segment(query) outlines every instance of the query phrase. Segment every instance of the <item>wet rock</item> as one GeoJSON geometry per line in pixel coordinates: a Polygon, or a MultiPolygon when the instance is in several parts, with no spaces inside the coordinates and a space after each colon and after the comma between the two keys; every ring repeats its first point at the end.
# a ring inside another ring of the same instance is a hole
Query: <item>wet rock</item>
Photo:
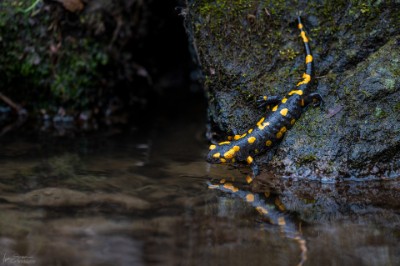
{"type": "Polygon", "coordinates": [[[4,196],[2,198],[10,202],[29,206],[42,207],[84,207],[93,204],[105,204],[105,207],[115,205],[126,210],[144,210],[150,208],[150,203],[137,197],[119,194],[99,193],[84,193],[82,192],[64,188],[44,188],[31,191],[22,195],[4,196]]]}
{"type": "MultiPolygon", "coordinates": [[[[380,1],[368,4],[359,2],[323,2],[304,3],[303,20],[310,37],[315,63],[317,83],[314,88],[323,96],[325,104],[322,108],[308,108],[302,117],[286,135],[273,159],[265,168],[274,168],[277,173],[291,176],[295,175],[310,179],[323,179],[329,182],[342,176],[353,177],[368,177],[373,176],[381,178],[400,176],[400,118],[399,114],[400,84],[400,47],[398,43],[400,31],[398,26],[400,6],[394,2],[380,1]]],[[[304,59],[303,48],[298,36],[295,20],[299,5],[295,3],[275,1],[257,3],[250,1],[225,1],[211,2],[194,0],[189,2],[189,10],[186,21],[189,34],[202,67],[209,105],[209,117],[214,131],[223,131],[225,136],[246,130],[256,123],[263,112],[250,100],[260,95],[284,95],[296,84],[304,70],[304,59]]],[[[267,161],[269,155],[262,155],[258,160],[267,161]]]]}
{"type": "Polygon", "coordinates": [[[76,173],[82,168],[81,160],[78,155],[66,153],[62,155],[53,157],[37,165],[34,169],[34,173],[42,177],[42,178],[46,178],[51,177],[59,179],[64,179],[74,177],[78,174],[76,173]]]}
{"type": "Polygon", "coordinates": [[[305,180],[298,182],[291,178],[283,179],[269,174],[268,179],[260,178],[252,185],[257,193],[262,193],[266,191],[278,196],[287,211],[295,212],[303,221],[314,224],[323,224],[333,221],[357,221],[363,224],[376,224],[387,227],[399,228],[400,216],[395,210],[400,210],[400,196],[398,192],[400,188],[399,182],[395,180],[383,181],[368,181],[361,182],[353,180],[349,180],[333,183],[324,183],[305,180]]]}

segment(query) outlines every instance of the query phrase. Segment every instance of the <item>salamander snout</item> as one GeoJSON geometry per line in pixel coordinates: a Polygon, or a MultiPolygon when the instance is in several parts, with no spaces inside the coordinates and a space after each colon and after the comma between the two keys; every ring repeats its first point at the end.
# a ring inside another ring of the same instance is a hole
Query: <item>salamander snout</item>
{"type": "Polygon", "coordinates": [[[209,150],[210,150],[207,156],[206,160],[210,163],[218,164],[219,163],[231,163],[235,162],[235,159],[240,149],[240,147],[231,143],[223,142],[216,145],[214,144],[210,145],[209,150]]]}
{"type": "Polygon", "coordinates": [[[207,154],[206,161],[213,164],[217,164],[222,163],[221,160],[221,147],[220,147],[216,145],[212,144],[209,148],[209,153],[207,154]]]}

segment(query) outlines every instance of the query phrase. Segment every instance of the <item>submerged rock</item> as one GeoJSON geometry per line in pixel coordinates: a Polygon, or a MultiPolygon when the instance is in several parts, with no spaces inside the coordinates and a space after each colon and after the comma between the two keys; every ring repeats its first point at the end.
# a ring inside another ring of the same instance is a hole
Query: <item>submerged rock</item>
{"type": "Polygon", "coordinates": [[[112,209],[121,208],[124,210],[145,210],[150,207],[150,203],[137,197],[127,195],[106,193],[85,193],[65,188],[44,188],[31,191],[22,195],[2,196],[2,198],[12,203],[23,204],[21,205],[40,207],[84,207],[93,204],[99,204],[98,208],[101,204],[103,208],[107,208],[107,206],[113,206],[112,209]]]}
{"type": "Polygon", "coordinates": [[[394,1],[380,1],[365,3],[358,1],[320,2],[274,1],[265,2],[243,1],[213,1],[193,0],[188,2],[186,21],[188,31],[204,74],[204,81],[209,104],[208,113],[214,131],[222,132],[221,137],[245,131],[258,121],[265,111],[257,109],[254,99],[260,95],[284,95],[296,84],[304,70],[304,57],[303,48],[294,22],[299,11],[303,13],[304,24],[311,39],[310,45],[314,55],[317,83],[314,88],[323,96],[324,108],[308,108],[302,117],[286,135],[272,160],[268,162],[269,154],[261,155],[259,160],[265,163],[263,168],[273,168],[276,173],[313,179],[323,179],[328,182],[340,177],[371,177],[388,178],[400,176],[400,63],[400,5],[394,1]]]}

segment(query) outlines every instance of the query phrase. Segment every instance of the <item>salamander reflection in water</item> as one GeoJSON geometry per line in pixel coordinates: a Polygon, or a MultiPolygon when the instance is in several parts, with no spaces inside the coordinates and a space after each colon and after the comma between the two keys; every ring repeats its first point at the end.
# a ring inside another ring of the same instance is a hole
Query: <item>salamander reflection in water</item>
{"type": "Polygon", "coordinates": [[[214,164],[227,163],[234,163],[237,161],[244,161],[252,167],[254,178],[259,172],[258,166],[254,158],[255,155],[266,152],[279,143],[282,139],[286,131],[289,130],[300,117],[305,107],[311,103],[317,106],[323,101],[319,94],[311,92],[311,87],[314,77],[313,58],[309,44],[309,40],[306,34],[300,17],[298,17],[298,26],[305,50],[306,57],[305,58],[306,71],[303,73],[302,80],[296,84],[296,87],[289,92],[284,97],[272,96],[261,96],[258,101],[260,107],[273,106],[269,112],[256,123],[255,127],[240,135],[235,135],[220,143],[210,145],[207,157],[207,161],[214,164]]]}
{"type": "Polygon", "coordinates": [[[283,212],[284,208],[283,204],[276,200],[274,204],[268,203],[266,198],[263,194],[258,194],[243,190],[233,185],[233,184],[222,179],[220,184],[212,184],[208,181],[208,189],[215,189],[239,198],[251,205],[265,220],[274,225],[278,225],[285,237],[289,239],[293,239],[298,245],[301,253],[300,256],[300,261],[297,265],[303,265],[307,258],[307,248],[305,239],[302,236],[300,232],[296,223],[292,220],[283,212]]]}

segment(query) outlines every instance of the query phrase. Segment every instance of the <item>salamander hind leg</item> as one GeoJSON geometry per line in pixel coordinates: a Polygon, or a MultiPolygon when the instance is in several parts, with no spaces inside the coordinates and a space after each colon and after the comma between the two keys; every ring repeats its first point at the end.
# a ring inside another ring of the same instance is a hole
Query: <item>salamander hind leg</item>
{"type": "Polygon", "coordinates": [[[321,107],[324,103],[323,99],[320,94],[316,93],[311,93],[305,98],[305,102],[306,106],[309,104],[310,104],[314,107],[321,107]]]}
{"type": "Polygon", "coordinates": [[[267,96],[263,95],[265,96],[259,96],[257,100],[258,108],[265,108],[267,106],[271,105],[275,105],[282,101],[282,97],[278,96],[267,96]]]}

